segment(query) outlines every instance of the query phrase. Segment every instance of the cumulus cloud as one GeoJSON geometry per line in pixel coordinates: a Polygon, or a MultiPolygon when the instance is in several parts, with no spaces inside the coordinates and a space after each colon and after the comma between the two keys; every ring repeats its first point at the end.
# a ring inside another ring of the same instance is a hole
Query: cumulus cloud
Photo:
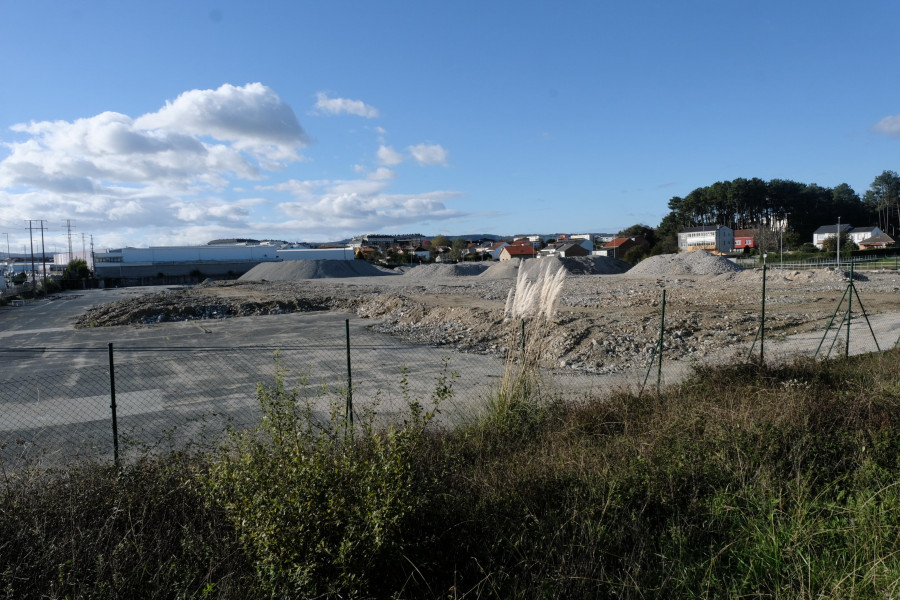
{"type": "Polygon", "coordinates": [[[900,115],[894,115],[892,116],[887,116],[881,120],[872,127],[873,131],[892,137],[896,138],[900,137],[900,115]]]}
{"type": "Polygon", "coordinates": [[[330,115],[350,114],[367,118],[374,118],[380,116],[377,109],[358,100],[353,100],[341,98],[329,98],[327,94],[320,91],[317,95],[317,101],[314,107],[315,113],[330,115]]]}
{"type": "Polygon", "coordinates": [[[307,144],[309,140],[290,106],[282,102],[274,91],[260,83],[253,83],[240,87],[226,84],[215,90],[192,90],[184,93],[157,112],[140,117],[134,122],[137,129],[145,130],[176,131],[196,136],[208,136],[219,140],[231,142],[236,148],[277,160],[296,160],[295,148],[307,144]]]}
{"type": "Polygon", "coordinates": [[[394,166],[402,163],[404,159],[403,155],[389,146],[381,145],[376,154],[379,163],[386,166],[394,166]]]}
{"type": "MultiPolygon", "coordinates": [[[[38,218],[59,222],[75,218],[80,231],[97,234],[97,246],[200,243],[219,237],[249,237],[290,239],[336,237],[415,223],[423,224],[465,216],[447,204],[460,194],[446,190],[400,195],[389,190],[398,176],[393,167],[411,159],[421,164],[446,164],[447,152],[439,145],[418,144],[399,151],[386,144],[384,128],[374,127],[380,146],[373,166],[356,166],[353,179],[292,179],[270,182],[263,181],[304,158],[298,153],[311,141],[292,110],[272,89],[257,82],[243,86],[224,85],[216,89],[186,91],[154,112],[135,117],[111,111],[79,119],[22,123],[13,126],[17,141],[5,143],[7,152],[0,162],[0,201],[3,222],[16,223],[38,218]]],[[[346,113],[374,117],[378,112],[364,103],[320,95],[317,109],[330,114],[346,113]]]]}
{"type": "Polygon", "coordinates": [[[394,194],[388,192],[389,178],[371,179],[362,180],[306,181],[291,181],[282,188],[295,194],[296,200],[278,204],[279,210],[292,219],[293,226],[306,230],[351,232],[370,231],[419,222],[454,219],[464,215],[460,212],[449,208],[446,203],[461,195],[456,191],[436,191],[417,194],[394,194]]]}
{"type": "Polygon", "coordinates": [[[266,86],[256,83],[243,86],[224,85],[214,90],[191,90],[166,103],[159,111],[135,118],[113,111],[71,121],[47,121],[16,124],[11,129],[27,138],[23,141],[6,144],[9,153],[0,163],[0,187],[9,218],[76,217],[83,228],[96,224],[142,227],[151,226],[172,227],[199,220],[234,223],[245,222],[249,212],[244,202],[225,200],[218,196],[236,179],[259,180],[267,170],[279,169],[300,158],[297,151],[309,142],[292,109],[266,86]]]}
{"type": "Polygon", "coordinates": [[[422,143],[414,146],[409,146],[408,150],[415,161],[422,165],[446,165],[447,151],[439,145],[435,144],[431,145],[422,143]]]}

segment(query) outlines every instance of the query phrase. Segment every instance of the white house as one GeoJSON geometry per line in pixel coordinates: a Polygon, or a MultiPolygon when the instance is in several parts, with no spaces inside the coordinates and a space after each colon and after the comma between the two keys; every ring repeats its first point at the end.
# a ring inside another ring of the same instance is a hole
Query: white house
{"type": "Polygon", "coordinates": [[[510,244],[504,241],[499,241],[490,246],[487,252],[494,260],[499,260],[502,249],[510,245],[510,244]]]}
{"type": "Polygon", "coordinates": [[[869,227],[862,227],[850,229],[849,236],[858,246],[864,241],[874,236],[884,233],[879,227],[875,226],[869,227]]]}
{"type": "Polygon", "coordinates": [[[813,232],[813,243],[817,248],[822,249],[825,239],[836,237],[839,226],[841,233],[846,233],[851,240],[858,246],[861,242],[884,232],[876,226],[854,228],[849,224],[838,224],[822,226],[813,232]]]}
{"type": "Polygon", "coordinates": [[[727,226],[715,225],[686,228],[678,233],[678,240],[679,252],[686,252],[698,250],[705,250],[711,252],[725,254],[731,252],[734,246],[734,231],[727,226]]]}

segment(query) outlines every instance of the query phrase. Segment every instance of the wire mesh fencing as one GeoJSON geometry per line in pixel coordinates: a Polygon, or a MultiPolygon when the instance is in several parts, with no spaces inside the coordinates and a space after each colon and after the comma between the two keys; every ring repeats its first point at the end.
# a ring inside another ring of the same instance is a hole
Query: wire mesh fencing
{"type": "MultiPolygon", "coordinates": [[[[61,464],[88,459],[113,460],[164,451],[215,446],[229,428],[252,428],[262,417],[257,396],[259,385],[272,385],[277,380],[311,406],[317,418],[347,417],[387,424],[402,421],[414,401],[430,411],[438,400],[437,424],[450,427],[476,421],[489,410],[508,365],[518,369],[522,347],[511,342],[492,354],[463,353],[448,347],[422,347],[360,327],[350,335],[349,324],[311,340],[270,346],[255,345],[222,347],[141,346],[122,342],[92,347],[48,348],[6,348],[0,354],[4,365],[23,364],[27,366],[0,372],[0,458],[7,464],[61,464]]],[[[900,294],[881,295],[877,306],[869,306],[866,294],[851,278],[797,302],[789,287],[767,287],[764,270],[757,296],[736,299],[720,308],[721,318],[712,322],[696,318],[696,307],[684,308],[693,289],[669,295],[662,288],[654,313],[642,312],[639,326],[644,336],[627,338],[615,329],[584,329],[575,340],[555,340],[553,326],[526,343],[564,345],[554,354],[565,356],[565,343],[590,341],[598,356],[620,358],[588,364],[549,358],[541,362],[544,385],[539,392],[568,399],[596,399],[621,391],[643,395],[686,380],[697,366],[742,362],[778,363],[802,356],[824,359],[890,349],[900,343],[900,294]]],[[[510,323],[511,332],[521,324],[510,323]]]]}
{"type": "Polygon", "coordinates": [[[454,352],[448,349],[415,347],[379,334],[361,332],[350,339],[348,331],[314,343],[279,347],[156,347],[38,348],[5,351],[6,358],[52,357],[52,362],[76,363],[80,366],[65,369],[39,368],[36,373],[0,381],[0,457],[7,462],[54,465],[75,460],[137,456],[150,452],[208,447],[217,443],[225,430],[251,428],[262,418],[257,395],[259,386],[273,386],[277,380],[301,401],[309,404],[317,418],[364,418],[379,426],[403,420],[413,402],[437,413],[437,423],[450,426],[475,419],[484,409],[492,387],[502,371],[503,362],[495,358],[454,352]],[[448,394],[440,394],[441,389],[453,390],[448,394]]]}

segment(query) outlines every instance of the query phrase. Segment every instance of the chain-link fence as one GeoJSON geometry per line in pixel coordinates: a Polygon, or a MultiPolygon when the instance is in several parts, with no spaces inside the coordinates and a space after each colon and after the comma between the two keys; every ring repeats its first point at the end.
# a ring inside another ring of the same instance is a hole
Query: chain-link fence
{"type": "MultiPolygon", "coordinates": [[[[322,417],[351,415],[384,424],[400,420],[414,400],[429,409],[436,396],[441,396],[437,423],[452,426],[477,420],[490,405],[506,368],[505,347],[493,354],[462,353],[447,347],[421,347],[359,327],[351,334],[349,325],[295,345],[222,347],[144,346],[120,343],[92,347],[8,348],[0,351],[3,364],[27,363],[26,373],[0,380],[0,456],[7,465],[19,461],[59,464],[85,458],[134,457],[147,452],[215,444],[228,427],[246,428],[260,420],[256,388],[282,378],[286,389],[293,390],[322,417]],[[48,365],[66,363],[64,370],[48,365]],[[440,394],[449,385],[452,395],[440,394]]],[[[801,356],[831,357],[890,349],[900,342],[900,294],[896,306],[882,300],[876,312],[868,310],[865,297],[850,280],[842,292],[833,290],[801,319],[786,323],[767,314],[767,302],[787,302],[791,299],[767,296],[764,276],[755,313],[736,312],[711,329],[691,328],[683,320],[671,320],[665,312],[679,306],[661,290],[658,313],[642,326],[652,333],[651,342],[632,349],[631,358],[614,369],[600,372],[544,361],[544,393],[571,398],[597,398],[621,389],[644,394],[685,379],[697,364],[716,364],[736,360],[774,362],[801,356]],[[720,340],[715,344],[703,345],[706,337],[720,340]]],[[[600,347],[616,332],[586,331],[600,347]]],[[[514,360],[521,349],[511,342],[514,360]]]]}
{"type": "Polygon", "coordinates": [[[351,339],[349,327],[328,339],[318,339],[313,343],[277,347],[125,347],[37,348],[8,349],[1,353],[6,362],[41,357],[50,362],[80,365],[64,369],[40,369],[33,374],[0,381],[0,438],[3,459],[56,464],[74,459],[134,455],[150,451],[213,445],[227,429],[252,427],[259,419],[258,385],[273,385],[278,377],[289,392],[294,392],[322,418],[331,418],[331,413],[385,424],[402,419],[412,401],[431,409],[441,386],[450,386],[454,393],[439,403],[438,422],[449,426],[476,418],[486,405],[492,385],[502,373],[503,361],[492,357],[456,353],[448,349],[416,347],[370,331],[355,332],[351,339]]]}

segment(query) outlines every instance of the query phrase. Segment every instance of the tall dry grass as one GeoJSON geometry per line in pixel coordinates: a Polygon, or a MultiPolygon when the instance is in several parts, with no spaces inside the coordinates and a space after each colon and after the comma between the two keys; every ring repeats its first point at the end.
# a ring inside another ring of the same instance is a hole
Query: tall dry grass
{"type": "Polygon", "coordinates": [[[553,260],[540,263],[531,277],[524,264],[520,265],[515,286],[510,289],[505,306],[504,320],[509,328],[506,366],[497,391],[492,413],[501,415],[517,408],[540,392],[542,382],[540,369],[549,341],[566,275],[565,269],[553,260]]]}

